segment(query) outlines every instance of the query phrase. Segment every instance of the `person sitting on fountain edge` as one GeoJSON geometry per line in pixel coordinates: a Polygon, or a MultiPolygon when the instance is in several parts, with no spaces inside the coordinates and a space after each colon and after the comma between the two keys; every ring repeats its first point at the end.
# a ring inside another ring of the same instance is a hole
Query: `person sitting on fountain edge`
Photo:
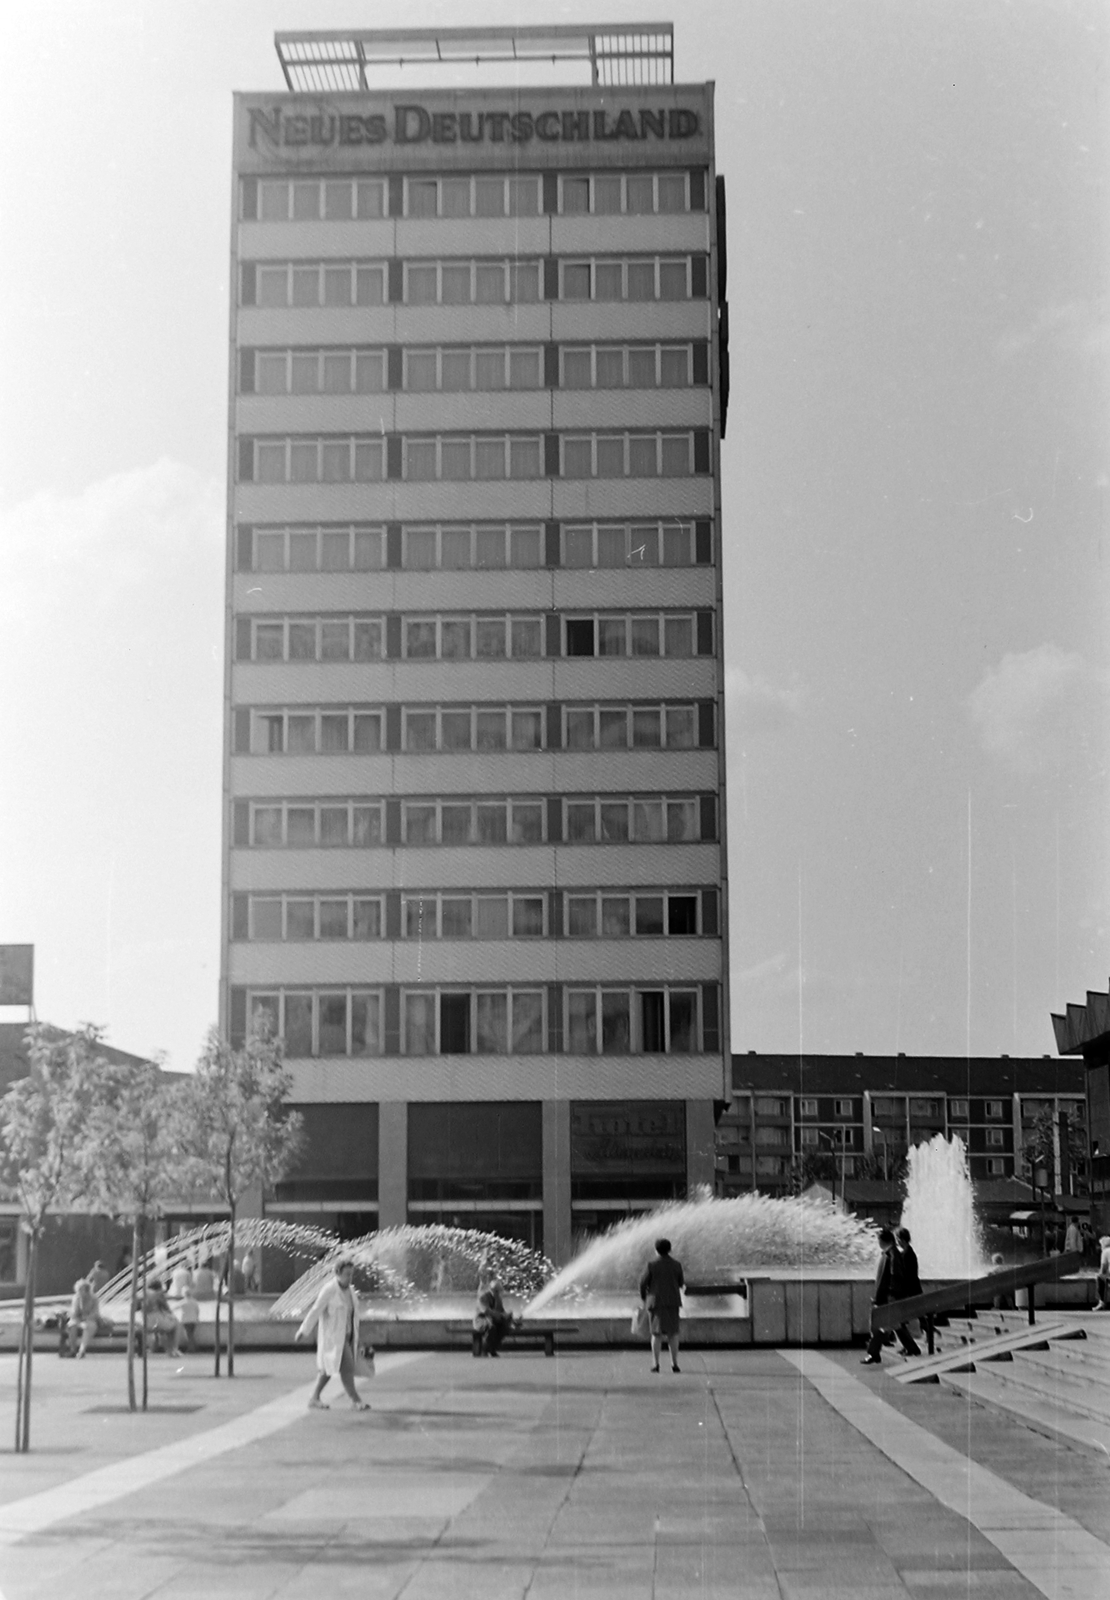
{"type": "MultiPolygon", "coordinates": [[[[910,1297],[903,1285],[905,1268],[896,1267],[896,1243],[894,1234],[887,1227],[879,1231],[880,1258],[876,1271],[873,1305],[879,1306],[910,1297]]],[[[871,1335],[862,1365],[881,1365],[882,1330],[876,1330],[871,1335]]],[[[895,1331],[906,1356],[917,1356],[921,1351],[903,1323],[895,1331]]],[[[912,1262],[916,1272],[916,1254],[912,1262]]]]}

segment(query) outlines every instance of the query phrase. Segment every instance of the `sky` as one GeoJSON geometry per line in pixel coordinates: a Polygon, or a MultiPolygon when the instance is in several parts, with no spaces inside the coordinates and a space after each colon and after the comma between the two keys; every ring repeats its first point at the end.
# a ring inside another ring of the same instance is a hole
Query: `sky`
{"type": "MultiPolygon", "coordinates": [[[[1108,983],[1108,621],[1107,74],[1110,12],[1092,0],[750,0],[727,5],[688,0],[675,18],[677,81],[716,80],[718,168],[727,180],[732,394],[723,459],[732,1049],[742,1051],[1040,1055],[1054,1051],[1049,1013],[1108,983]]],[[[63,1026],[98,1021],[116,1046],[190,1067],[217,1008],[231,91],[281,88],[274,31],[373,24],[372,8],[346,0],[39,0],[8,15],[0,318],[0,942],[35,944],[37,1014],[63,1026]]],[[[408,0],[410,26],[655,18],[668,10],[613,1],[534,7],[408,0]]]]}

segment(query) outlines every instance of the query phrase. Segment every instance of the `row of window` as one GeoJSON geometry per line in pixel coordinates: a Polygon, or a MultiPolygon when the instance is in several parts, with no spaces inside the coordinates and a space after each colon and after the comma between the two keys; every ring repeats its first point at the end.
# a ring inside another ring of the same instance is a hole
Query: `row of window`
{"type": "Polygon", "coordinates": [[[647,256],[630,257],[524,258],[520,257],[417,259],[243,262],[240,269],[240,305],[275,309],[376,307],[394,303],[412,306],[502,306],[556,301],[613,303],[676,302],[708,298],[707,258],[703,255],[647,256]]]}
{"type": "Polygon", "coordinates": [[[300,177],[293,179],[243,179],[241,186],[241,219],[271,222],[377,220],[392,217],[461,219],[536,216],[544,214],[587,215],[622,215],[680,214],[705,208],[705,173],[672,170],[658,173],[550,174],[452,174],[448,176],[338,177],[300,177]]]}
{"type": "Polygon", "coordinates": [[[372,483],[396,479],[411,482],[525,480],[558,477],[570,479],[684,477],[709,472],[709,432],[701,430],[624,432],[573,435],[509,433],[449,434],[430,436],[301,436],[240,439],[238,457],[240,482],[317,484],[372,483]]]}
{"type": "Polygon", "coordinates": [[[239,388],[244,394],[373,394],[389,392],[492,392],[511,390],[618,388],[648,389],[685,387],[708,384],[708,347],[704,341],[693,342],[586,345],[487,345],[465,346],[242,349],[239,355],[239,388]]]}
{"type": "Polygon", "coordinates": [[[332,572],[396,570],[535,570],[543,567],[577,569],[630,569],[708,565],[712,559],[711,523],[707,522],[638,522],[633,524],[428,526],[374,525],[262,528],[239,526],[237,538],[237,566],[242,572],[332,572]]]}
{"type": "Polygon", "coordinates": [[[715,1019],[701,1017],[697,988],[569,987],[554,997],[547,989],[504,987],[473,990],[410,989],[401,990],[345,989],[248,992],[247,1015],[252,1031],[267,1029],[283,1037],[287,1057],[346,1055],[534,1054],[547,1052],[579,1055],[647,1053],[689,1054],[717,1046],[705,1036],[716,1031],[715,1019]],[[396,1004],[396,1017],[387,1015],[396,1004]]]}
{"type": "MultiPolygon", "coordinates": [[[[910,1120],[917,1123],[970,1122],[974,1111],[976,1120],[1012,1120],[1011,1102],[1001,1099],[971,1100],[959,1097],[911,1097],[907,1099],[879,1095],[871,1098],[871,1116],[876,1122],[892,1122],[903,1128],[908,1113],[910,1120]]],[[[758,1097],[755,1103],[756,1115],[788,1119],[790,1114],[787,1101],[779,1098],[758,1097]]],[[[862,1100],[848,1097],[834,1099],[835,1115],[862,1122],[862,1100]]],[[[816,1118],[819,1114],[819,1100],[815,1097],[800,1097],[795,1101],[798,1118],[816,1118]]],[[[1022,1116],[1027,1122],[1044,1109],[1051,1109],[1053,1103],[1022,1100],[1022,1116]]]]}
{"type": "Polygon", "coordinates": [[[717,839],[715,797],[604,794],[599,796],[453,797],[446,799],[345,799],[236,802],[233,840],[237,847],[280,848],[372,848],[384,845],[431,846],[486,846],[555,844],[683,844],[717,839]]]}
{"type": "Polygon", "coordinates": [[[383,660],[522,660],[546,657],[681,658],[713,654],[712,612],[635,612],[561,616],[557,613],[495,614],[481,613],[423,616],[402,615],[236,618],[236,660],[259,662],[365,662],[383,660]]]}
{"type": "Polygon", "coordinates": [[[237,754],[276,755],[485,752],[550,750],[587,751],[713,748],[713,702],[689,704],[639,702],[575,705],[521,706],[482,704],[373,707],[301,707],[261,710],[241,708],[235,714],[235,748],[237,754]]]}
{"type": "Polygon", "coordinates": [[[373,941],[384,937],[408,940],[502,940],[510,938],[556,938],[681,937],[717,934],[716,891],[703,892],[712,899],[698,915],[702,896],[690,890],[640,893],[605,890],[566,892],[524,889],[491,893],[456,890],[437,893],[339,894],[235,894],[232,903],[232,936],[239,941],[373,941]]]}

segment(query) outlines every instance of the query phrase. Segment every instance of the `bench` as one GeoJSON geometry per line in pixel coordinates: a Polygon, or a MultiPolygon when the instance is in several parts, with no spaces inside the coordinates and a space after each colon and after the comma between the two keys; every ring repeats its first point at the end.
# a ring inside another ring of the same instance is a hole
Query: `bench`
{"type": "MultiPolygon", "coordinates": [[[[578,1333],[578,1325],[562,1321],[543,1322],[530,1320],[515,1324],[505,1329],[502,1342],[536,1339],[542,1339],[545,1357],[554,1357],[556,1335],[578,1333]]],[[[482,1331],[473,1328],[472,1322],[447,1322],[446,1326],[448,1333],[466,1333],[471,1339],[472,1355],[476,1358],[481,1356],[482,1331]]]]}

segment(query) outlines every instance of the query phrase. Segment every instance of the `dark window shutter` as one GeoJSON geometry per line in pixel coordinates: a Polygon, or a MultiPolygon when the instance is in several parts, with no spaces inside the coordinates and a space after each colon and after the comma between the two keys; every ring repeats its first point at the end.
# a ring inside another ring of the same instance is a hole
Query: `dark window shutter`
{"type": "Polygon", "coordinates": [[[386,529],[386,565],[388,570],[400,570],[402,566],[402,526],[398,523],[388,523],[386,529]]]}
{"type": "Polygon", "coordinates": [[[234,801],[232,809],[232,838],[234,847],[250,847],[250,807],[247,801],[234,801]]]}
{"type": "Polygon", "coordinates": [[[557,795],[549,795],[546,802],[547,824],[547,843],[552,844],[561,843],[563,838],[562,819],[562,797],[557,795]]]}
{"type": "Polygon", "coordinates": [[[546,568],[557,568],[560,564],[560,523],[552,521],[545,523],[544,559],[546,568]]]}
{"type": "Polygon", "coordinates": [[[238,441],[238,477],[240,482],[252,482],[254,478],[254,440],[249,437],[241,437],[238,441]]]}
{"type": "Polygon", "coordinates": [[[241,221],[252,221],[257,220],[258,212],[258,180],[253,177],[244,177],[241,181],[241,221]]]}
{"type": "Polygon", "coordinates": [[[550,478],[556,478],[560,476],[559,435],[552,433],[544,434],[544,474],[550,478]]]}
{"type": "Polygon", "coordinates": [[[399,704],[393,703],[385,706],[386,736],[386,750],[393,753],[401,750],[401,708],[399,704]]]}
{"type": "Polygon", "coordinates": [[[695,562],[699,565],[712,565],[712,552],[711,523],[706,520],[700,520],[695,523],[695,562]]]}
{"type": "Polygon", "coordinates": [[[250,661],[252,656],[252,623],[250,617],[237,617],[235,625],[235,648],[236,660],[240,662],[250,661]]]}
{"type": "Polygon", "coordinates": [[[398,985],[388,984],[384,987],[383,1000],[383,1037],[384,1053],[388,1055],[400,1055],[400,990],[398,985]]]}
{"type": "Polygon", "coordinates": [[[714,655],[713,634],[713,613],[709,611],[698,611],[697,616],[697,655],[702,656],[710,656],[714,655]]]}
{"type": "Polygon", "coordinates": [[[243,306],[253,306],[256,302],[256,267],[254,262],[243,262],[241,266],[240,278],[241,282],[241,290],[240,301],[243,306]]]}
{"type": "Polygon", "coordinates": [[[255,351],[250,348],[240,349],[239,356],[239,384],[240,392],[244,394],[252,394],[255,389],[255,351]]]}
{"type": "Polygon", "coordinates": [[[236,567],[239,572],[250,572],[253,567],[253,528],[248,525],[238,525],[236,532],[236,567]]]}
{"type": "Polygon", "coordinates": [[[401,658],[401,616],[397,613],[388,613],[385,620],[386,658],[390,660],[396,660],[401,658]]]}
{"type": "Polygon", "coordinates": [[[232,940],[237,941],[245,941],[249,939],[249,917],[248,896],[244,893],[234,893],[232,897],[232,940]]]}
{"type": "Polygon", "coordinates": [[[387,386],[390,391],[400,391],[403,387],[403,354],[402,347],[398,345],[390,345],[387,349],[387,386]]]}
{"type": "Polygon", "coordinates": [[[391,890],[386,892],[385,901],[385,938],[395,941],[401,937],[401,899],[400,892],[396,890],[391,890]]]}
{"type": "Polygon", "coordinates": [[[698,254],[691,257],[691,299],[705,299],[708,295],[708,263],[707,256],[703,254],[698,254]]]}
{"type": "Polygon", "coordinates": [[[558,750],[562,748],[562,727],[561,722],[562,710],[561,703],[548,703],[546,709],[546,748],[550,750],[558,750]]]}
{"type": "Polygon", "coordinates": [[[707,1053],[718,1052],[721,1048],[719,986],[716,982],[702,984],[702,1050],[707,1053]]]}
{"type": "Polygon", "coordinates": [[[699,748],[715,748],[715,707],[713,701],[699,701],[698,706],[698,736],[699,748]]]}
{"type": "Polygon", "coordinates": [[[716,888],[710,887],[702,890],[701,921],[701,931],[704,936],[711,937],[719,937],[718,892],[716,888]]]}
{"type": "Polygon", "coordinates": [[[709,433],[707,429],[694,429],[694,474],[707,474],[711,471],[710,458],[709,433]]]}
{"type": "Polygon", "coordinates": [[[728,270],[727,247],[727,215],[725,178],[719,174],[715,180],[717,269],[718,300],[723,304],[726,298],[728,270]]]}
{"type": "Polygon", "coordinates": [[[543,213],[549,215],[555,215],[558,211],[558,174],[553,172],[545,172],[542,178],[543,200],[543,213]]]}
{"type": "Polygon", "coordinates": [[[545,257],[543,265],[543,299],[550,301],[559,300],[559,279],[558,260],[554,257],[545,257]]]}
{"type": "Polygon", "coordinates": [[[704,211],[706,206],[706,173],[704,169],[691,169],[689,175],[690,211],[704,211]]]}
{"type": "Polygon", "coordinates": [[[721,423],[720,435],[723,440],[726,435],[728,406],[730,393],[729,316],[729,309],[726,302],[719,302],[718,326],[718,373],[721,423]]]}
{"type": "Polygon", "coordinates": [[[404,298],[404,264],[402,260],[393,258],[388,261],[387,283],[388,301],[394,304],[402,303],[404,298]]]}
{"type": "Polygon", "coordinates": [[[563,938],[563,896],[560,890],[550,890],[548,894],[548,938],[563,938]]]}
{"type": "Polygon", "coordinates": [[[701,842],[714,842],[717,838],[717,827],[716,816],[717,806],[716,795],[702,795],[699,800],[700,820],[699,834],[701,842]]]}
{"type": "Polygon", "coordinates": [[[233,987],[229,994],[229,1042],[234,1049],[242,1048],[246,1041],[247,995],[245,988],[233,987]]]}
{"type": "Polygon", "coordinates": [[[388,201],[389,217],[394,218],[402,217],[404,211],[404,182],[402,174],[392,173],[388,179],[388,201]]]}
{"type": "Polygon", "coordinates": [[[402,439],[399,434],[388,434],[386,442],[387,472],[387,478],[391,480],[398,480],[402,478],[403,472],[403,460],[402,439]]]}
{"type": "Polygon", "coordinates": [[[385,841],[387,845],[394,846],[400,845],[402,841],[402,832],[401,823],[402,817],[400,800],[390,798],[385,801],[385,841]]]}
{"type": "Polygon", "coordinates": [[[250,754],[251,717],[250,708],[235,708],[233,715],[233,746],[235,754],[250,754]]]}
{"type": "Polygon", "coordinates": [[[554,612],[548,612],[545,617],[545,656],[549,658],[558,658],[561,654],[561,623],[559,615],[554,612]]]}
{"type": "Polygon", "coordinates": [[[695,340],[692,347],[692,377],[694,385],[707,385],[709,381],[708,346],[707,341],[695,340]]]}
{"type": "Polygon", "coordinates": [[[549,343],[544,346],[544,386],[551,389],[559,387],[560,378],[559,367],[559,348],[557,344],[549,343]]]}
{"type": "Polygon", "coordinates": [[[564,1046],[563,1013],[563,984],[547,984],[547,1048],[549,1054],[562,1053],[564,1046]]]}

